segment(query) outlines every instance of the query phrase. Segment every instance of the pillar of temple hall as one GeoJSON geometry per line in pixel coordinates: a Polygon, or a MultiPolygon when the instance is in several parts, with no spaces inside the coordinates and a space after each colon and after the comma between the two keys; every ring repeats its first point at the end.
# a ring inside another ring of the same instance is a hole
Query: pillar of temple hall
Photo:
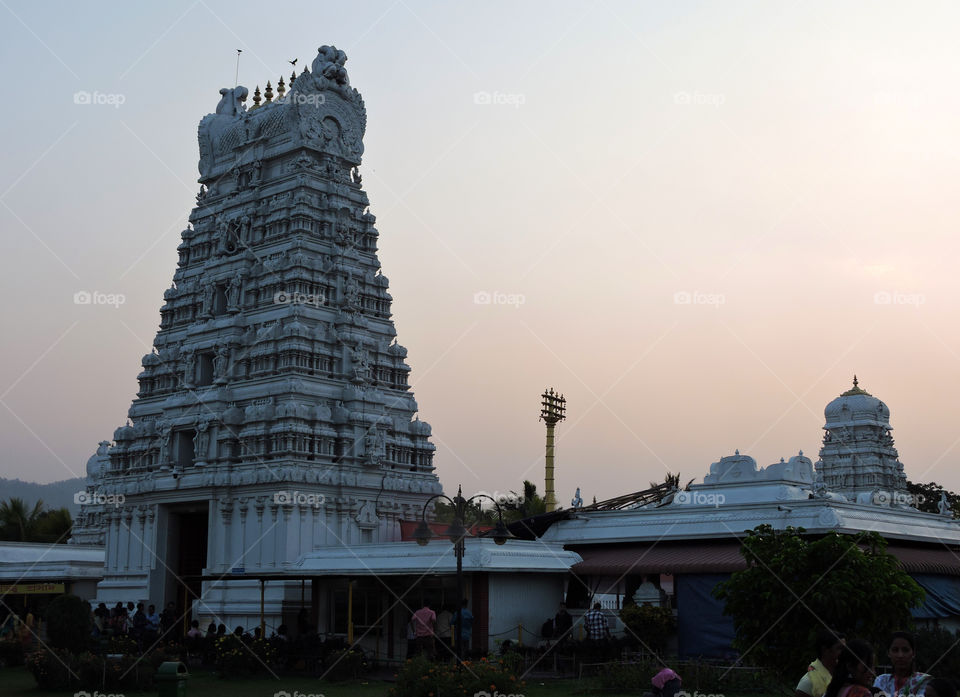
{"type": "MultiPolygon", "coordinates": [[[[263,98],[258,87],[248,108],[246,87],[221,88],[219,103],[199,124],[200,190],[181,243],[172,285],[165,293],[153,350],[143,358],[138,391],[126,421],[88,462],[89,496],[77,520],[75,543],[102,543],[106,550],[105,579],[99,584],[98,601],[147,601],[161,607],[171,600],[205,624],[210,619],[248,627],[259,623],[260,585],[242,576],[277,571],[317,546],[385,542],[398,539],[400,519],[418,519],[428,497],[442,490],[434,470],[430,426],[417,417],[418,406],[410,389],[406,349],[396,342],[388,283],[377,256],[378,234],[359,175],[367,113],[360,93],[349,85],[343,52],[325,45],[311,64],[276,98],[269,86],[263,98]],[[239,580],[226,584],[201,583],[196,576],[229,573],[239,580]]],[[[267,625],[291,622],[301,604],[300,583],[267,585],[267,625]]]]}

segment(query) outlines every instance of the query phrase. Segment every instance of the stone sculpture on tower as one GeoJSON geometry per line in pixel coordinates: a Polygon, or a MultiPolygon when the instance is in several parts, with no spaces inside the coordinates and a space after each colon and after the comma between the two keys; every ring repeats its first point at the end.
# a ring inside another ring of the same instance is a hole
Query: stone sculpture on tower
{"type": "MultiPolygon", "coordinates": [[[[417,519],[427,499],[442,489],[434,472],[430,425],[416,417],[418,408],[408,384],[407,350],[396,342],[387,282],[377,257],[378,234],[359,175],[367,115],[360,93],[349,85],[343,51],[324,46],[309,69],[291,79],[288,91],[280,79],[276,100],[269,83],[262,103],[259,87],[248,110],[246,87],[224,88],[214,113],[203,118],[199,125],[200,192],[178,249],[179,261],[161,310],[153,351],[144,357],[137,396],[112,443],[102,443],[90,472],[91,502],[78,517],[74,541],[106,545],[106,569],[97,600],[149,601],[160,607],[172,599],[196,617],[214,616],[247,626],[260,613],[257,583],[200,584],[198,576],[276,571],[318,546],[398,540],[400,519],[417,519]]],[[[276,621],[292,611],[284,583],[271,583],[266,600],[268,617],[276,621]]]]}

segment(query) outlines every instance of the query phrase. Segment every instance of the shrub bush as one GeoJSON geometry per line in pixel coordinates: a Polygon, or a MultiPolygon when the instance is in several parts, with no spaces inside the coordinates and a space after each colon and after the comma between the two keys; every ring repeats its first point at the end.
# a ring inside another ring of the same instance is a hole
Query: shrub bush
{"type": "Polygon", "coordinates": [[[67,650],[41,650],[26,656],[26,664],[40,688],[52,690],[66,689],[77,683],[70,665],[73,661],[73,657],[67,650]]]}
{"type": "Polygon", "coordinates": [[[88,603],[76,596],[67,594],[55,598],[48,606],[46,612],[48,642],[53,648],[64,649],[74,654],[80,653],[90,648],[92,627],[91,611],[88,603]]]}
{"type": "Polygon", "coordinates": [[[652,685],[651,679],[658,671],[660,667],[651,663],[642,662],[627,664],[611,664],[603,668],[599,674],[600,687],[606,690],[619,692],[630,691],[637,691],[641,693],[650,691],[652,685]]]}
{"type": "Polygon", "coordinates": [[[668,639],[675,628],[676,621],[671,609],[667,608],[647,606],[639,606],[631,604],[621,608],[620,617],[627,629],[627,638],[640,641],[654,651],[660,654],[664,649],[668,639]]]}
{"type": "Polygon", "coordinates": [[[60,690],[80,688],[84,690],[143,691],[153,687],[159,664],[174,657],[162,650],[154,651],[144,656],[125,655],[118,658],[110,658],[87,652],[76,654],[60,649],[49,650],[44,649],[28,655],[25,663],[41,689],[60,690]]]}
{"type": "Polygon", "coordinates": [[[367,666],[365,655],[361,651],[350,649],[343,649],[331,652],[325,657],[323,677],[330,681],[337,681],[357,678],[364,674],[367,666]]]}
{"type": "Polygon", "coordinates": [[[916,633],[916,653],[919,669],[936,676],[949,676],[960,675],[960,636],[942,627],[919,629],[916,633]],[[936,664],[931,666],[935,660],[936,664]]]}
{"type": "Polygon", "coordinates": [[[19,666],[24,664],[25,658],[22,644],[18,641],[0,641],[0,667],[13,666],[19,666]]]}
{"type": "Polygon", "coordinates": [[[522,693],[524,683],[501,662],[484,658],[477,661],[465,661],[462,669],[458,670],[457,665],[453,663],[437,664],[422,655],[405,662],[396,676],[396,682],[389,692],[390,697],[435,697],[441,695],[472,695],[482,692],[511,694],[522,693]]]}
{"type": "Polygon", "coordinates": [[[217,667],[222,677],[243,676],[267,671],[277,665],[279,655],[279,651],[267,640],[260,639],[246,643],[236,636],[232,634],[218,638],[216,642],[217,667]]]}

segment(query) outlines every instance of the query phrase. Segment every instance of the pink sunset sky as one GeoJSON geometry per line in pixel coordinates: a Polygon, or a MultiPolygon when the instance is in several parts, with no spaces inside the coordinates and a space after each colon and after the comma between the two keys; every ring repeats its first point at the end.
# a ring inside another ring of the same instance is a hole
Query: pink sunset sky
{"type": "Polygon", "coordinates": [[[323,43],[346,50],[351,83],[363,93],[368,113],[363,181],[379,223],[382,270],[389,278],[399,342],[406,346],[421,417],[433,425],[437,470],[447,492],[505,492],[529,477],[542,488],[544,428],[538,421],[540,392],[552,385],[568,398],[568,419],[558,427],[557,500],[566,505],[579,485],[586,500],[639,490],[671,471],[699,481],[716,459],[737,449],[765,465],[802,450],[816,461],[825,404],[849,387],[853,376],[891,407],[895,441],[910,479],[960,488],[956,394],[960,376],[958,193],[960,189],[960,7],[953,4],[853,3],[415,2],[272,4],[200,0],[152,5],[10,2],[0,7],[0,52],[8,79],[0,124],[6,140],[0,178],[2,361],[0,368],[0,476],[47,482],[83,475],[85,460],[125,419],[176,263],[176,249],[197,191],[197,122],[216,107],[219,88],[233,84],[237,48],[243,48],[238,81],[252,89],[310,62],[323,43]],[[120,307],[73,304],[79,290],[123,295],[120,307]]]}

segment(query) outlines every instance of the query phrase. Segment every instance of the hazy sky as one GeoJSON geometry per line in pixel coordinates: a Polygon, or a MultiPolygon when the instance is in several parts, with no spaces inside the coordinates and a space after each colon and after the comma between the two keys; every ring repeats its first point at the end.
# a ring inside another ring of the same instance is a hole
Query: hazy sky
{"type": "Polygon", "coordinates": [[[243,48],[239,82],[250,87],[290,74],[293,57],[308,65],[322,43],[346,50],[351,83],[363,93],[369,114],[363,180],[379,223],[382,269],[390,279],[399,341],[407,347],[421,417],[434,425],[438,472],[447,490],[516,490],[524,476],[542,484],[544,426],[538,422],[539,392],[552,385],[568,397],[568,420],[558,427],[558,500],[567,504],[578,485],[588,501],[644,488],[670,470],[700,480],[713,460],[738,448],[765,465],[802,450],[817,459],[825,404],[849,386],[852,375],[891,407],[896,442],[909,478],[960,488],[956,392],[960,379],[958,192],[960,188],[960,8],[954,3],[772,3],[502,2],[242,3],[207,0],[157,3],[42,3],[0,0],[0,52],[5,80],[0,122],[4,143],[0,183],[2,354],[0,369],[0,474],[45,482],[82,474],[86,459],[125,419],[175,266],[177,247],[197,190],[197,123],[218,104],[218,88],[233,85],[236,49],[243,48]],[[122,306],[73,304],[77,291],[123,294],[122,306]]]}

